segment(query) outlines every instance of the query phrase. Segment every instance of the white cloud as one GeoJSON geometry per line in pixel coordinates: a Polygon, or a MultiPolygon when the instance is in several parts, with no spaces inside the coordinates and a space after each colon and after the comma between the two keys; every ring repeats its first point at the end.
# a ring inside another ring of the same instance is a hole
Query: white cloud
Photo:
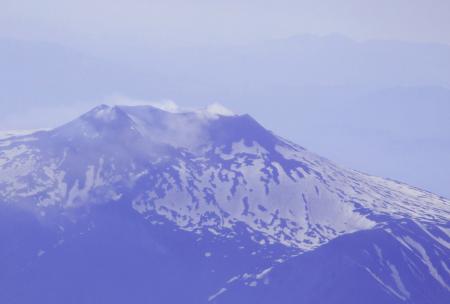
{"type": "Polygon", "coordinates": [[[199,109],[191,107],[182,107],[173,101],[169,100],[153,101],[141,99],[137,99],[124,96],[113,96],[106,99],[105,103],[109,105],[136,106],[150,106],[172,113],[182,113],[191,112],[196,113],[200,116],[207,118],[214,118],[218,116],[231,116],[235,115],[232,111],[221,104],[216,102],[209,105],[204,108],[199,109]]]}
{"type": "Polygon", "coordinates": [[[213,115],[232,116],[235,114],[230,110],[224,106],[218,103],[214,103],[212,104],[207,106],[206,111],[211,114],[213,115]]]}
{"type": "Polygon", "coordinates": [[[182,112],[180,108],[174,101],[170,100],[153,101],[141,99],[137,99],[124,96],[117,95],[107,98],[104,103],[111,105],[134,106],[150,106],[169,112],[173,113],[177,113],[182,112]]]}

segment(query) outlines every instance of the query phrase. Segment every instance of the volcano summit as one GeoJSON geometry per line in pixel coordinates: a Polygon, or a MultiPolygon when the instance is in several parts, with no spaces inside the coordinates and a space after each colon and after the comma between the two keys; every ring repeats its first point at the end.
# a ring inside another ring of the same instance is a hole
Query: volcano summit
{"type": "Polygon", "coordinates": [[[372,176],[342,167],[270,132],[248,115],[236,115],[215,106],[203,111],[170,112],[149,106],[109,106],[103,105],[60,127],[27,135],[10,135],[0,140],[0,303],[356,303],[450,303],[450,200],[393,180],[372,176]]]}

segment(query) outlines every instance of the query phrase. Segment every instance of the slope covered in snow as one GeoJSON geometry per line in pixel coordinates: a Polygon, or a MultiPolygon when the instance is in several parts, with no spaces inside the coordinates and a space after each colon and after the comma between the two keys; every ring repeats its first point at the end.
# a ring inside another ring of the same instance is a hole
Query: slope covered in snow
{"type": "MultiPolygon", "coordinates": [[[[450,200],[399,182],[372,176],[344,168],[268,131],[248,115],[236,115],[216,106],[203,111],[183,112],[175,111],[169,112],[149,106],[132,107],[103,105],[56,129],[33,134],[0,140],[0,201],[9,208],[17,208],[35,217],[38,222],[58,228],[54,238],[65,239],[66,230],[75,229],[92,235],[98,215],[93,210],[117,206],[133,212],[151,227],[171,227],[183,234],[231,242],[230,248],[254,248],[247,253],[256,261],[252,271],[236,273],[232,286],[254,286],[249,278],[283,272],[282,265],[301,264],[312,254],[329,251],[342,238],[357,248],[349,255],[366,276],[367,287],[383,298],[421,303],[429,301],[413,293],[412,289],[433,283],[443,301],[450,298],[449,243],[450,200]],[[406,264],[415,269],[411,273],[400,270],[399,260],[382,257],[382,266],[392,275],[379,274],[380,269],[359,260],[356,249],[376,257],[393,246],[403,246],[400,254],[413,256],[406,264]],[[388,234],[398,243],[384,242],[369,250],[366,243],[352,243],[350,235],[359,235],[367,231],[388,234]],[[391,229],[404,222],[418,228],[426,240],[420,239],[413,229],[391,229]],[[418,275],[427,278],[426,282],[410,278],[418,275]]],[[[223,283],[205,293],[201,301],[220,301],[230,296],[230,304],[236,299],[223,283]]],[[[214,244],[202,258],[214,256],[214,244]]],[[[248,295],[260,301],[264,292],[248,295]]],[[[359,276],[342,281],[347,287],[359,276]]],[[[48,249],[40,248],[37,255],[42,256],[48,249]]],[[[280,292],[275,284],[271,290],[275,293],[280,292]]],[[[288,286],[295,285],[297,280],[288,281],[288,286]]],[[[307,292],[318,292],[317,287],[307,292]]],[[[240,265],[239,258],[233,264],[240,265]]]]}

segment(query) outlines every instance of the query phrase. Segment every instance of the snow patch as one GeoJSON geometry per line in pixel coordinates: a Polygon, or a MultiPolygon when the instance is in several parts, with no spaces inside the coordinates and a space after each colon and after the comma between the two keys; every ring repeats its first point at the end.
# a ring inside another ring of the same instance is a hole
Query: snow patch
{"type": "Polygon", "coordinates": [[[218,292],[212,295],[208,298],[208,301],[212,301],[222,294],[228,290],[225,288],[221,288],[218,292]]]}
{"type": "Polygon", "coordinates": [[[407,242],[406,243],[410,245],[410,248],[414,249],[421,257],[423,262],[428,268],[430,273],[436,281],[440,283],[443,287],[450,291],[450,286],[447,285],[445,281],[441,276],[438,271],[433,264],[424,247],[420,244],[411,238],[407,236],[403,239],[407,242]]]}

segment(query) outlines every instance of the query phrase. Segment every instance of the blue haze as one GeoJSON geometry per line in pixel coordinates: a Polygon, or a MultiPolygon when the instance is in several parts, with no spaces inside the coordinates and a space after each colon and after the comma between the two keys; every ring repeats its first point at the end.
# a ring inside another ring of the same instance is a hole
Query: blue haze
{"type": "Polygon", "coordinates": [[[42,0],[38,1],[0,0],[0,303],[92,304],[103,303],[249,303],[450,304],[450,200],[450,164],[450,0],[439,0],[245,1],[164,0],[42,0]],[[183,108],[202,108],[217,102],[240,115],[218,115],[219,106],[196,112],[166,112],[153,105],[176,106],[183,108]],[[2,130],[49,129],[31,135],[3,137],[2,130]],[[355,172],[349,168],[390,179],[382,179],[355,172]],[[395,179],[432,192],[422,191],[391,179],[395,179]]]}

